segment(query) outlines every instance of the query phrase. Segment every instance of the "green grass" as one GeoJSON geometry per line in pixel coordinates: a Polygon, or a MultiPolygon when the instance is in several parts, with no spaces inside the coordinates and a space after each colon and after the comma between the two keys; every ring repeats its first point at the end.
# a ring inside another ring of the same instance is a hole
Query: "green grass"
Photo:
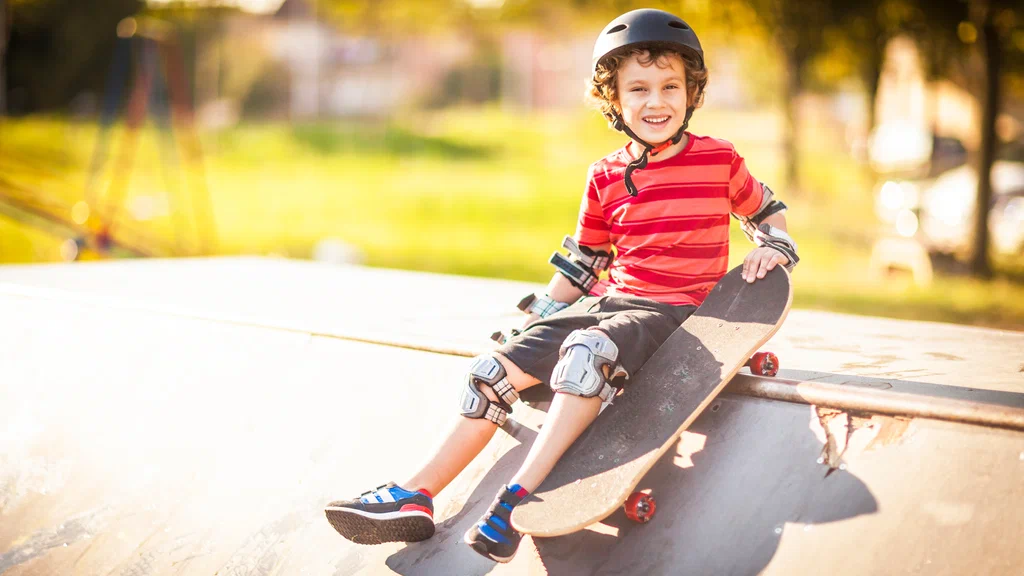
{"type": "MultiPolygon", "coordinates": [[[[202,164],[189,163],[182,145],[172,150],[153,127],[139,134],[130,171],[116,167],[125,147],[125,131],[120,125],[109,132],[109,156],[96,180],[99,200],[111,197],[111,183],[127,173],[116,229],[167,239],[178,238],[184,251],[199,244],[201,221],[187,217],[204,198],[184,193],[203,190],[194,183],[204,181],[212,205],[217,254],[276,254],[307,259],[319,240],[334,237],[361,249],[370,265],[544,282],[552,274],[546,259],[574,224],[588,164],[623,144],[593,113],[513,115],[494,109],[472,109],[406,116],[382,123],[349,122],[317,125],[249,124],[201,135],[202,164]],[[139,223],[130,209],[150,197],[167,197],[169,213],[139,223]]],[[[798,196],[773,185],[791,207],[788,219],[803,259],[796,272],[796,306],[864,314],[1024,329],[1024,284],[1007,279],[986,282],[939,275],[932,286],[919,289],[903,278],[877,278],[867,266],[876,226],[872,216],[872,179],[860,165],[836,148],[829,133],[807,133],[803,162],[806,190],[798,196]]],[[[60,118],[0,119],[0,189],[66,219],[73,204],[85,198],[90,162],[99,133],[96,125],[69,122],[60,118]]],[[[690,129],[732,140],[757,178],[773,184],[781,180],[782,157],[776,144],[778,120],[771,113],[700,110],[690,129]]],[[[0,262],[58,261],[61,237],[19,224],[0,213],[0,262]]],[[[750,245],[735,229],[732,261],[738,264],[750,245]]],[[[1004,263],[1004,270],[1022,270],[1018,260],[1004,263]]]]}

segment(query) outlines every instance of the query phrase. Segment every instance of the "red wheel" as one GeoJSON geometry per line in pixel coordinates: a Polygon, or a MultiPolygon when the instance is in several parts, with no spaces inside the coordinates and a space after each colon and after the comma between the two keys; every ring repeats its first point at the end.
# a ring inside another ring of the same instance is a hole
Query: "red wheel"
{"type": "Polygon", "coordinates": [[[654,499],[651,495],[641,492],[633,492],[624,504],[625,513],[630,520],[640,523],[647,523],[653,516],[656,509],[656,504],[654,499]]]}
{"type": "Polygon", "coordinates": [[[748,363],[752,373],[767,376],[776,376],[779,369],[779,361],[776,355],[771,352],[759,352],[754,355],[748,363]]]}

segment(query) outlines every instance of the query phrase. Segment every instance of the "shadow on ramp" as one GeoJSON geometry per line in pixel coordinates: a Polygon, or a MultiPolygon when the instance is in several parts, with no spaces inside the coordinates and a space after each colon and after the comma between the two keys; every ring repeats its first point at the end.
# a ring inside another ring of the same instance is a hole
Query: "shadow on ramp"
{"type": "Polygon", "coordinates": [[[676,451],[669,451],[648,473],[637,489],[651,489],[658,503],[655,517],[647,524],[632,523],[620,509],[596,526],[562,537],[533,539],[542,562],[549,574],[758,574],[771,562],[787,524],[802,523],[801,530],[813,530],[814,526],[878,512],[878,505],[865,483],[852,474],[841,470],[826,477],[827,468],[816,462],[823,446],[808,427],[809,413],[806,408],[748,399],[720,398],[685,433],[676,451]]]}
{"type": "MultiPolygon", "coordinates": [[[[727,396],[715,400],[686,432],[674,450],[670,449],[644,477],[637,489],[651,489],[657,500],[657,514],[649,524],[633,524],[620,509],[602,522],[580,532],[553,538],[524,538],[517,557],[509,567],[520,571],[538,556],[542,568],[551,574],[758,574],[773,560],[785,530],[813,531],[820,525],[876,513],[880,506],[864,482],[849,472],[838,470],[826,477],[829,468],[817,462],[823,446],[810,427],[812,413],[806,406],[727,396]]],[[[463,534],[483,515],[498,490],[521,465],[537,433],[521,425],[514,438],[521,444],[505,453],[465,499],[453,494],[452,503],[466,502],[456,514],[439,524],[433,539],[407,546],[387,558],[387,567],[406,576],[446,573],[481,575],[496,571],[503,574],[506,567],[480,557],[461,542],[463,534]]]]}

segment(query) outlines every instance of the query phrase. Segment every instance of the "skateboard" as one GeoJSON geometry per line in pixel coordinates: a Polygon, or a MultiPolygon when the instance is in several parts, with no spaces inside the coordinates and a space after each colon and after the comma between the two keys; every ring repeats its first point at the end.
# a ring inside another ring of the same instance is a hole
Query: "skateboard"
{"type": "Polygon", "coordinates": [[[734,268],[716,284],[700,307],[666,340],[611,403],[565,453],[539,488],[511,512],[512,525],[521,533],[544,537],[570,534],[603,519],[625,503],[627,516],[642,523],[650,519],[656,507],[651,495],[633,491],[639,481],[744,365],[757,374],[774,375],[778,368],[778,359],[771,353],[754,353],[778,331],[790,308],[792,297],[789,273],[780,265],[752,284],[741,278],[742,267],[734,268]]]}

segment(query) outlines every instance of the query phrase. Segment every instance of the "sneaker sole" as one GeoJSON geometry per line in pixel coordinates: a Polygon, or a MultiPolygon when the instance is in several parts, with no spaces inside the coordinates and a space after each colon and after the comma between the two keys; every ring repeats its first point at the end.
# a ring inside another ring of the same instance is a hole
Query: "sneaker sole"
{"type": "Polygon", "coordinates": [[[494,555],[489,552],[485,543],[464,538],[464,542],[472,548],[477,553],[493,561],[501,563],[508,563],[513,559],[514,555],[507,557],[499,557],[494,555]]]}
{"type": "Polygon", "coordinates": [[[435,526],[432,520],[421,514],[415,514],[385,519],[378,519],[361,515],[338,508],[325,509],[327,519],[334,529],[343,536],[354,543],[371,545],[389,542],[418,542],[429,538],[435,533],[435,526]]]}

